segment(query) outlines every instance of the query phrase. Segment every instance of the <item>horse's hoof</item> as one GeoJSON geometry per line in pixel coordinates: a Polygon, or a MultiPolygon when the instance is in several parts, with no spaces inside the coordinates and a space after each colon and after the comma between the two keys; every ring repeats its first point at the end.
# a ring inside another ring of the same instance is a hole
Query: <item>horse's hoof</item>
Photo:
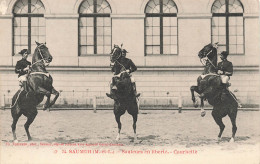
{"type": "Polygon", "coordinates": [[[222,138],[220,137],[218,137],[217,141],[220,142],[222,138]]]}
{"type": "Polygon", "coordinates": [[[232,137],[229,142],[232,143],[234,143],[234,138],[232,137]]]}
{"type": "Polygon", "coordinates": [[[202,111],[201,113],[201,117],[204,117],[206,115],[206,111],[202,111]]]}
{"type": "Polygon", "coordinates": [[[120,139],[120,137],[116,137],[116,139],[114,140],[119,141],[120,139]]]}
{"type": "Polygon", "coordinates": [[[17,143],[18,143],[18,140],[16,139],[12,142],[17,143]]]}

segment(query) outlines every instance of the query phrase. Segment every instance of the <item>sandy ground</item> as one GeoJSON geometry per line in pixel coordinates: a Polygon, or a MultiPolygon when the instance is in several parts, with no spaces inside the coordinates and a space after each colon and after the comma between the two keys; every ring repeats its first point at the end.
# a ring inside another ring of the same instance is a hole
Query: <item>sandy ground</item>
{"type": "Polygon", "coordinates": [[[22,116],[18,122],[17,127],[17,136],[19,143],[15,145],[12,141],[11,125],[12,121],[10,110],[0,111],[1,123],[1,164],[18,163],[34,164],[43,163],[112,163],[133,163],[133,159],[137,163],[236,163],[259,164],[260,144],[260,119],[258,111],[238,111],[237,124],[238,129],[234,143],[228,143],[231,136],[231,123],[228,117],[224,117],[223,121],[226,126],[221,142],[217,142],[217,137],[219,130],[211,115],[211,111],[207,111],[206,117],[200,117],[200,111],[184,111],[178,114],[178,111],[162,110],[156,110],[140,111],[137,124],[137,141],[133,142],[132,116],[127,113],[121,117],[122,126],[121,137],[121,141],[115,141],[117,133],[117,124],[114,118],[113,111],[96,111],[98,112],[78,110],[44,112],[40,110],[30,129],[33,141],[28,142],[26,134],[23,126],[26,121],[26,117],[22,116]]]}

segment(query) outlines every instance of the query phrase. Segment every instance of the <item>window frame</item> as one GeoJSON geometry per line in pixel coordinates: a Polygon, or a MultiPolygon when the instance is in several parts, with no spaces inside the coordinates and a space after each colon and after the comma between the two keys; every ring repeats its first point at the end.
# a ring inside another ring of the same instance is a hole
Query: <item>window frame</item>
{"type": "Polygon", "coordinates": [[[159,3],[160,9],[159,13],[146,13],[146,9],[150,1],[151,0],[149,0],[146,5],[145,10],[144,28],[144,52],[145,56],[154,55],[178,55],[178,49],[179,51],[178,42],[178,17],[177,19],[178,8],[176,4],[173,0],[170,0],[175,4],[177,12],[175,13],[164,13],[163,10],[163,0],[159,0],[159,3]],[[164,42],[163,41],[164,37],[163,32],[164,25],[163,27],[163,18],[165,17],[176,17],[177,21],[175,22],[177,22],[176,26],[177,30],[177,51],[176,49],[177,54],[171,54],[173,53],[168,54],[164,54],[163,51],[164,42]],[[147,34],[147,29],[146,22],[148,17],[159,17],[160,27],[160,53],[158,54],[148,54],[147,51],[147,38],[146,40],[147,34]]]}
{"type": "Polygon", "coordinates": [[[244,55],[245,53],[245,20],[243,16],[244,16],[244,8],[242,2],[239,0],[238,1],[240,2],[241,6],[243,9],[243,13],[230,13],[229,10],[229,0],[225,0],[225,13],[214,13],[212,10],[213,7],[216,0],[215,0],[213,4],[212,5],[211,10],[212,14],[211,25],[211,42],[213,42],[213,29],[212,31],[213,25],[212,27],[213,21],[213,17],[217,18],[218,17],[224,17],[225,19],[225,29],[226,35],[225,33],[226,41],[226,50],[229,54],[229,50],[230,46],[229,44],[230,38],[229,40],[230,35],[229,30],[230,26],[229,25],[229,18],[232,17],[242,17],[243,19],[243,53],[231,53],[233,54],[240,55],[244,55]]]}
{"type": "MultiPolygon", "coordinates": [[[[15,44],[15,18],[19,18],[24,17],[28,18],[28,46],[27,50],[28,48],[28,53],[30,53],[32,52],[31,47],[32,49],[31,45],[32,41],[31,42],[32,35],[31,30],[32,32],[31,28],[32,28],[31,24],[32,20],[31,21],[32,17],[44,17],[44,12],[43,14],[31,13],[31,7],[32,5],[31,0],[27,0],[28,2],[28,13],[24,13],[20,14],[21,13],[15,13],[14,10],[17,3],[20,3],[18,2],[23,0],[19,0],[17,1],[16,2],[12,11],[13,15],[12,22],[12,51],[13,57],[15,54],[14,48],[15,44]]],[[[42,7],[45,9],[45,8],[44,4],[40,1],[43,5],[42,7]]],[[[45,26],[45,31],[46,29],[46,24],[45,26]]],[[[46,38],[46,33],[45,35],[45,40],[46,38]]]]}
{"type": "Polygon", "coordinates": [[[78,22],[78,56],[92,56],[96,55],[100,56],[102,55],[106,55],[105,53],[101,54],[98,54],[97,51],[97,32],[97,18],[102,17],[109,17],[110,19],[110,38],[110,48],[112,48],[112,21],[111,17],[112,9],[109,3],[105,0],[108,4],[110,8],[111,13],[97,13],[97,0],[93,0],[93,5],[94,10],[93,13],[80,13],[80,10],[82,5],[85,1],[83,0],[79,6],[78,11],[79,15],[78,22]],[[93,22],[94,40],[93,42],[94,46],[94,53],[92,54],[86,54],[82,55],[81,52],[81,45],[80,41],[81,36],[80,29],[80,19],[85,17],[89,17],[93,18],[93,22]]]}

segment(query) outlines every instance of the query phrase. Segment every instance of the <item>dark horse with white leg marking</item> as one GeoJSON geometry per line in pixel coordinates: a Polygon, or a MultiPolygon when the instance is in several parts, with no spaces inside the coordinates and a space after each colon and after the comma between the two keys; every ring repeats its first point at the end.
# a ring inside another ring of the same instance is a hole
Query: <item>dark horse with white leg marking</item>
{"type": "Polygon", "coordinates": [[[225,126],[222,121],[222,118],[228,115],[230,118],[232,125],[232,137],[230,141],[234,141],[234,138],[237,130],[236,121],[237,112],[238,104],[237,100],[235,96],[232,92],[227,89],[224,89],[221,83],[221,79],[217,72],[217,44],[208,44],[200,51],[198,56],[205,65],[203,75],[199,76],[197,80],[197,86],[191,86],[190,91],[191,89],[192,100],[196,108],[198,106],[195,99],[194,92],[195,91],[200,94],[201,104],[201,116],[205,116],[204,105],[204,100],[207,100],[209,104],[213,106],[212,116],[219,127],[220,131],[218,137],[220,141],[220,139],[224,130],[225,126]]]}
{"type": "Polygon", "coordinates": [[[45,67],[52,61],[52,57],[50,54],[48,49],[45,44],[41,44],[36,41],[37,46],[35,50],[33,55],[32,60],[31,70],[28,76],[27,82],[29,90],[26,94],[25,90],[18,90],[13,97],[12,102],[11,112],[13,119],[12,129],[14,141],[17,142],[17,139],[15,131],[17,122],[20,116],[23,115],[27,117],[27,121],[24,126],[27,134],[28,140],[32,139],[29,132],[29,126],[34,120],[38,112],[36,106],[42,102],[45,96],[47,96],[47,101],[44,106],[44,110],[51,107],[55,102],[59,96],[59,93],[55,90],[53,86],[52,87],[53,80],[51,76],[47,71],[45,67]],[[55,95],[54,99],[50,102],[51,93],[55,95]]]}
{"type": "MultiPolygon", "coordinates": [[[[120,121],[120,117],[127,111],[133,118],[134,142],[135,141],[137,140],[136,133],[136,125],[138,113],[138,110],[137,99],[132,88],[131,81],[129,73],[122,69],[120,74],[113,77],[113,81],[117,89],[115,92],[116,97],[114,101],[114,113],[116,121],[118,124],[118,134],[116,138],[116,140],[120,140],[120,133],[122,126],[121,122],[120,121]]],[[[111,62],[118,62],[117,60],[121,57],[122,49],[115,45],[111,53],[112,54],[111,58],[111,62]]]]}

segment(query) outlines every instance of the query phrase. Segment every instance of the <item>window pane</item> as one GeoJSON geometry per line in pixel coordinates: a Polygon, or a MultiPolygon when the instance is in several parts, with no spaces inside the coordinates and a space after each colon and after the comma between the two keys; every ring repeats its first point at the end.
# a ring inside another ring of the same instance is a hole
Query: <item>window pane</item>
{"type": "Polygon", "coordinates": [[[31,36],[31,43],[35,44],[35,41],[39,42],[39,36],[31,36]]]}
{"type": "Polygon", "coordinates": [[[226,44],[226,36],[219,36],[219,43],[222,44],[226,44]]]}
{"type": "Polygon", "coordinates": [[[21,17],[21,26],[27,27],[28,25],[28,18],[24,17],[21,17]]]}
{"type": "Polygon", "coordinates": [[[226,26],[226,21],[225,17],[218,17],[218,25],[221,26],[226,26]]]}
{"type": "Polygon", "coordinates": [[[229,43],[232,44],[236,44],[236,36],[230,36],[229,39],[229,43]]]}
{"type": "Polygon", "coordinates": [[[233,26],[229,27],[229,35],[236,35],[236,27],[234,26],[235,27],[231,27],[233,26]]]}
{"type": "Polygon", "coordinates": [[[173,44],[177,45],[177,36],[171,36],[171,44],[173,44]]]}
{"type": "Polygon", "coordinates": [[[159,17],[153,17],[153,24],[151,25],[156,26],[160,26],[160,21],[159,17]]]}
{"type": "Polygon", "coordinates": [[[219,52],[226,51],[226,45],[222,46],[224,45],[219,45],[218,50],[219,52]]]}
{"type": "Polygon", "coordinates": [[[237,45],[237,53],[242,54],[244,53],[244,46],[242,45],[237,45]]]}
{"type": "Polygon", "coordinates": [[[14,30],[14,35],[20,35],[21,33],[21,28],[19,27],[15,27],[14,30]]]}
{"type": "Polygon", "coordinates": [[[152,46],[146,46],[146,53],[148,54],[152,54],[152,46]]]}
{"type": "Polygon", "coordinates": [[[170,46],[163,46],[163,54],[170,54],[171,51],[170,46]]]}
{"type": "Polygon", "coordinates": [[[80,35],[82,35],[86,36],[87,32],[86,34],[87,29],[84,27],[80,27],[80,35]]]}
{"type": "Polygon", "coordinates": [[[146,27],[146,35],[152,35],[152,31],[153,33],[152,28],[152,27],[146,27]]]}
{"type": "Polygon", "coordinates": [[[158,27],[153,27],[153,35],[160,35],[160,28],[158,27]]]}
{"type": "Polygon", "coordinates": [[[229,53],[232,54],[236,54],[236,45],[229,45],[229,53]]]}
{"type": "Polygon", "coordinates": [[[109,54],[111,51],[111,47],[109,46],[105,46],[104,49],[104,54],[109,54]]]}
{"type": "Polygon", "coordinates": [[[28,45],[28,36],[21,36],[21,44],[24,45],[28,45]]]}
{"type": "Polygon", "coordinates": [[[237,35],[242,36],[243,36],[243,26],[238,26],[237,29],[237,35]]]}
{"type": "Polygon", "coordinates": [[[212,43],[220,42],[219,41],[218,36],[212,36],[212,43]]]}
{"type": "Polygon", "coordinates": [[[93,36],[94,34],[93,27],[88,27],[87,30],[87,35],[89,36],[93,36]]]}
{"type": "Polygon", "coordinates": [[[87,46],[82,46],[80,47],[81,55],[86,55],[87,53],[87,46]]]}
{"type": "Polygon", "coordinates": [[[21,35],[28,35],[28,27],[21,27],[21,35]]]}
{"type": "Polygon", "coordinates": [[[111,26],[111,18],[104,18],[104,26],[111,26]]]}
{"type": "Polygon", "coordinates": [[[104,44],[103,41],[103,36],[97,36],[97,45],[103,45],[104,44]]]}
{"type": "Polygon", "coordinates": [[[103,27],[97,27],[97,35],[104,35],[103,31],[103,27]]]}
{"type": "Polygon", "coordinates": [[[236,24],[236,17],[229,17],[229,25],[231,26],[235,26],[236,24]]]}
{"type": "Polygon", "coordinates": [[[92,18],[86,18],[87,20],[86,24],[87,23],[86,25],[89,26],[93,26],[93,23],[94,19],[92,18]]]}
{"type": "Polygon", "coordinates": [[[109,45],[110,47],[111,43],[111,37],[109,36],[105,36],[104,39],[104,45],[109,45]]]}
{"type": "Polygon", "coordinates": [[[39,18],[35,17],[37,18],[33,17],[31,19],[31,26],[37,26],[35,27],[39,26],[39,18]]]}
{"type": "Polygon", "coordinates": [[[87,38],[87,45],[94,45],[94,37],[92,36],[87,36],[86,40],[87,38]]]}
{"type": "Polygon", "coordinates": [[[148,45],[152,45],[152,43],[153,37],[151,36],[146,36],[146,44],[148,45]]]}
{"type": "Polygon", "coordinates": [[[41,43],[45,43],[46,42],[45,37],[46,36],[39,36],[39,42],[41,43]]]}
{"type": "Polygon", "coordinates": [[[104,27],[104,35],[111,35],[111,27],[104,27]]]}
{"type": "Polygon", "coordinates": [[[15,36],[14,41],[15,46],[16,45],[20,45],[21,44],[20,41],[20,36],[15,36]]]}
{"type": "Polygon", "coordinates": [[[236,17],[237,22],[237,26],[238,25],[242,26],[243,24],[243,17],[236,17]]]}
{"type": "Polygon", "coordinates": [[[171,21],[171,17],[164,17],[163,20],[163,26],[170,26],[171,21]]]}
{"type": "Polygon", "coordinates": [[[218,27],[212,27],[212,35],[218,35],[218,27]]]}
{"type": "Polygon", "coordinates": [[[146,20],[146,26],[152,26],[153,24],[153,18],[151,17],[147,17],[146,20]]]}
{"type": "Polygon", "coordinates": [[[38,27],[31,27],[31,35],[39,35],[38,27]]]}
{"type": "Polygon", "coordinates": [[[104,20],[101,16],[101,18],[97,18],[97,26],[104,26],[104,20]]]}
{"type": "Polygon", "coordinates": [[[160,54],[160,47],[158,46],[153,46],[153,54],[160,54]]]}
{"type": "Polygon", "coordinates": [[[22,50],[20,46],[14,46],[14,54],[17,54],[22,50]]]}
{"type": "Polygon", "coordinates": [[[153,45],[160,45],[160,36],[153,36],[153,45]]]}
{"type": "Polygon", "coordinates": [[[83,17],[81,17],[80,20],[80,26],[86,26],[87,24],[87,19],[83,17]]]}
{"type": "Polygon", "coordinates": [[[45,18],[39,18],[39,26],[45,26],[45,18]]]}
{"type": "Polygon", "coordinates": [[[92,46],[87,46],[87,54],[94,54],[94,47],[92,46]]]}
{"type": "Polygon", "coordinates": [[[97,53],[99,54],[103,54],[104,53],[103,50],[103,46],[97,46],[97,53]]]}
{"type": "Polygon", "coordinates": [[[224,27],[219,27],[219,35],[225,35],[226,33],[226,28],[224,27]]]}
{"type": "Polygon", "coordinates": [[[244,42],[243,39],[244,41],[243,36],[237,36],[237,44],[244,44],[244,42]]]}
{"type": "Polygon", "coordinates": [[[169,27],[163,27],[163,35],[170,35],[171,33],[170,29],[172,28],[169,27]]]}
{"type": "Polygon", "coordinates": [[[177,45],[171,45],[171,54],[177,54],[177,45]]]}
{"type": "Polygon", "coordinates": [[[177,27],[171,27],[171,35],[177,35],[177,27]]]}
{"type": "Polygon", "coordinates": [[[170,17],[171,26],[177,26],[177,17],[170,17]]]}
{"type": "Polygon", "coordinates": [[[163,39],[163,43],[164,45],[168,45],[171,44],[170,40],[171,42],[170,37],[171,36],[164,36],[163,39]]]}
{"type": "Polygon", "coordinates": [[[80,45],[86,45],[87,44],[86,40],[87,40],[85,36],[81,36],[83,37],[80,37],[80,45]]]}
{"type": "Polygon", "coordinates": [[[39,35],[45,35],[45,27],[39,27],[39,35]]]}

